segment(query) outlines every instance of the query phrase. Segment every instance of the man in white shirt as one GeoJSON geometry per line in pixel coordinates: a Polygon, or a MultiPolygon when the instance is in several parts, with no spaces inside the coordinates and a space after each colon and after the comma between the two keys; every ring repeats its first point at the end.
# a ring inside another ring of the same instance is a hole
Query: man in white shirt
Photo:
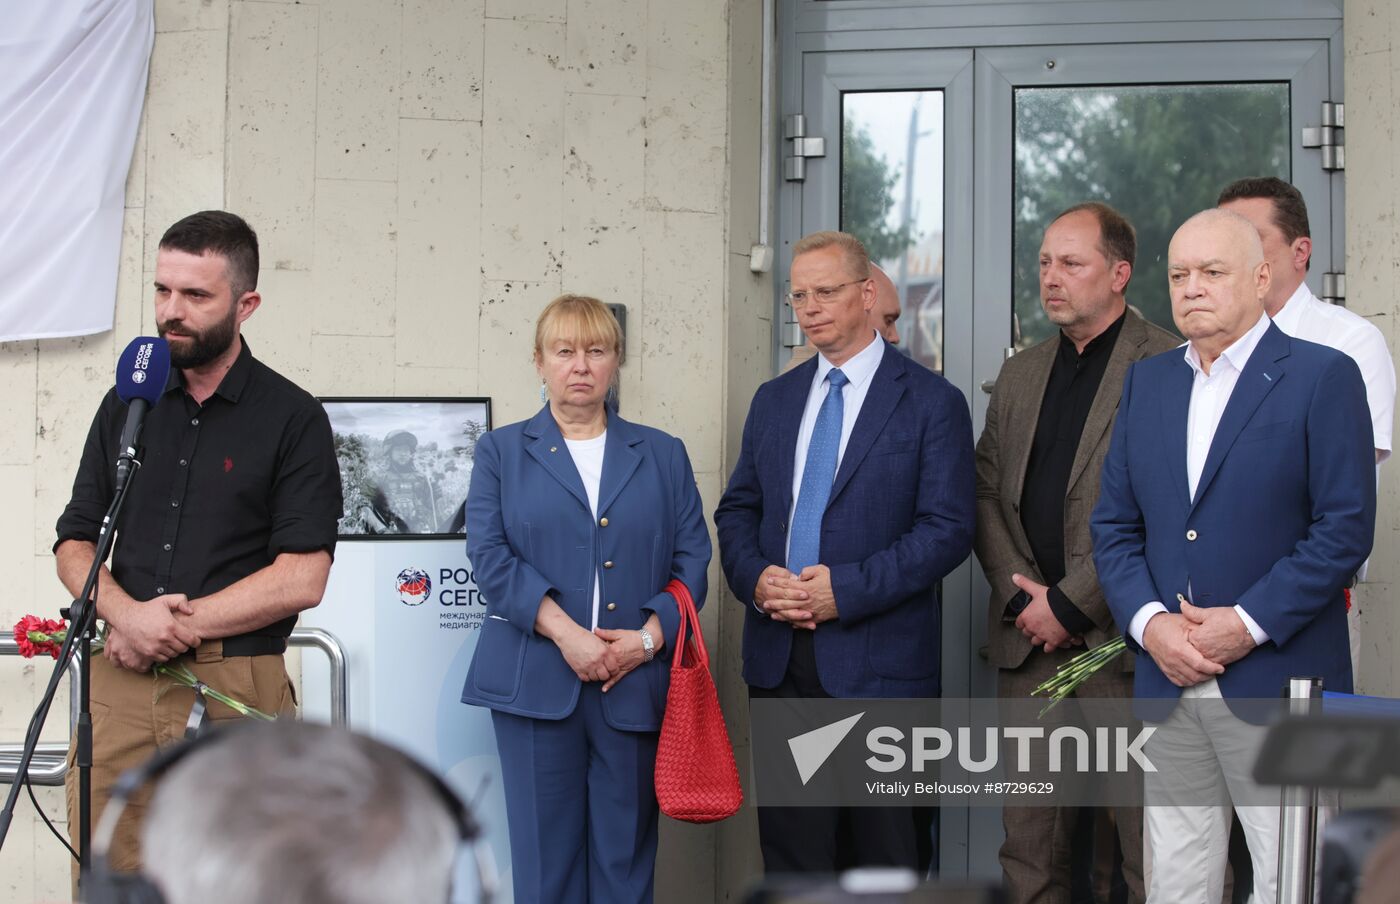
{"type": "MultiPolygon", "coordinates": [[[[875,304],[867,313],[867,323],[891,345],[898,345],[900,340],[897,323],[902,311],[898,289],[882,268],[872,263],[869,266],[870,277],[875,285],[875,304]]],[[[792,349],[791,357],[781,372],[786,373],[818,354],[816,347],[809,338],[805,344],[792,349]]]]}
{"type": "MultiPolygon", "coordinates": [[[[899,290],[885,271],[873,263],[869,263],[870,280],[875,284],[875,304],[866,312],[866,323],[891,346],[898,346],[900,339],[897,322],[902,312],[899,290]]],[[[921,874],[927,873],[932,861],[934,842],[934,834],[931,829],[933,808],[917,807],[915,813],[918,854],[917,871],[921,874]]],[[[818,355],[818,349],[809,338],[806,343],[792,349],[791,357],[779,372],[785,374],[818,355]]]]}
{"type": "MultiPolygon", "coordinates": [[[[1223,189],[1216,204],[1248,219],[1258,230],[1271,273],[1271,286],[1264,300],[1265,312],[1284,333],[1346,352],[1357,364],[1365,381],[1377,466],[1390,456],[1396,378],[1392,358],[1382,332],[1370,321],[1341,306],[1325,303],[1315,297],[1304,281],[1309,268],[1312,248],[1307,208],[1298,188],[1274,176],[1240,179],[1223,189]]],[[[1347,610],[1353,672],[1359,671],[1360,638],[1358,609],[1347,610]]],[[[1364,563],[1359,575],[1364,579],[1364,563]]]]}
{"type": "MultiPolygon", "coordinates": [[[[744,607],[743,675],[752,700],[794,698],[931,698],[940,695],[941,605],[939,583],[969,555],[974,534],[975,502],[971,420],[966,399],[948,381],[893,350],[868,323],[877,292],[866,250],[855,236],[821,231],[794,244],[788,300],[819,355],[757,389],[745,424],[740,455],[714,517],[725,575],[733,595],[744,607]]],[[[765,867],[771,873],[831,873],[845,866],[919,866],[919,840],[910,807],[760,807],[757,820],[765,867]]]]}
{"type": "Polygon", "coordinates": [[[1148,903],[1221,900],[1229,822],[1213,789],[1225,788],[1245,831],[1254,868],[1254,901],[1273,902],[1277,872],[1278,798],[1254,785],[1252,771],[1269,715],[1250,702],[1274,698],[1292,675],[1319,676],[1328,690],[1352,691],[1342,587],[1371,549],[1375,514],[1374,454],[1364,383],[1355,361],[1333,349],[1288,337],[1263,314],[1271,276],[1258,233],[1246,218],[1217,208],[1195,215],[1178,230],[1169,247],[1168,273],[1174,320],[1189,346],[1135,363],[1128,371],[1091,526],[1100,585],[1137,658],[1134,682],[1135,709],[1147,721],[1165,724],[1148,752],[1159,771],[1147,775],[1146,825],[1152,869],[1148,903]]]}
{"type": "Polygon", "coordinates": [[[1367,389],[1367,399],[1372,418],[1376,460],[1378,464],[1390,456],[1396,378],[1392,357],[1383,335],[1374,324],[1344,307],[1321,302],[1305,284],[1312,248],[1307,209],[1301,194],[1294,186],[1275,177],[1239,179],[1221,191],[1217,206],[1238,213],[1253,224],[1259,232],[1266,261],[1270,264],[1271,284],[1264,301],[1265,312],[1287,335],[1326,345],[1347,353],[1360,367],[1367,389]]]}

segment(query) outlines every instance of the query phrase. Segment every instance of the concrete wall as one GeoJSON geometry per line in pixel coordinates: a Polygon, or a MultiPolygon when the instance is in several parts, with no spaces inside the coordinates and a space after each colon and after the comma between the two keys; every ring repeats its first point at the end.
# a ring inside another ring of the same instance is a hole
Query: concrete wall
{"type": "MultiPolygon", "coordinates": [[[[730,64],[730,3],[716,0],[340,0],[280,2],[157,0],[157,32],[144,119],[129,180],[115,330],[90,338],[0,345],[0,399],[5,399],[0,448],[0,570],[5,576],[3,619],[56,610],[64,601],[48,551],[91,416],[111,379],[116,355],[132,336],[154,331],[150,289],[157,239],[170,223],[193,210],[220,206],[243,214],[262,237],[262,307],[244,329],[259,357],[317,395],[490,395],[497,425],[528,417],[539,405],[531,354],[534,317],[549,299],[568,289],[628,305],[628,356],[621,387],[624,415],[685,438],[708,510],[722,491],[729,384],[746,397],[767,368],[769,294],[745,266],[756,223],[757,3],[734,4],[745,15],[744,56],[730,64]],[[730,159],[730,127],[743,136],[743,158],[730,159]],[[731,200],[731,169],[742,175],[742,194],[731,200]]],[[[63,900],[69,880],[66,856],[24,804],[0,859],[0,900],[63,900]]],[[[716,900],[715,827],[665,826],[658,899],[696,902],[716,900]]],[[[0,663],[0,737],[18,740],[48,668],[10,659],[0,663]]],[[[63,816],[62,789],[40,789],[40,801],[55,820],[63,816]]],[[[717,593],[703,617],[713,647],[721,636],[717,593]]]]}
{"type": "MultiPolygon", "coordinates": [[[[1400,120],[1400,7],[1389,0],[1347,0],[1344,7],[1345,37],[1346,179],[1351,189],[1347,194],[1347,307],[1371,319],[1384,332],[1394,356],[1397,346],[1397,288],[1400,284],[1400,168],[1397,164],[1396,138],[1400,120]]],[[[1400,612],[1395,596],[1400,584],[1400,459],[1393,459],[1381,469],[1380,511],[1367,582],[1353,594],[1363,625],[1359,692],[1400,697],[1400,612]]]]}
{"type": "MultiPolygon", "coordinates": [[[[738,456],[749,404],[757,387],[772,375],[773,274],[757,275],[749,271],[750,247],[759,240],[762,6],[758,0],[740,0],[731,4],[729,155],[730,161],[729,238],[727,246],[728,298],[725,321],[724,421],[722,488],[738,456]]],[[[712,585],[711,604],[721,610],[718,637],[719,658],[712,658],[712,669],[726,717],[742,781],[751,792],[747,687],[741,677],[741,651],[744,611],[721,582],[723,596],[717,596],[712,585]]],[[[747,805],[736,816],[718,825],[709,843],[714,845],[715,902],[742,902],[746,888],[762,874],[755,810],[747,805]]],[[[708,502],[712,513],[719,496],[708,502]]]]}

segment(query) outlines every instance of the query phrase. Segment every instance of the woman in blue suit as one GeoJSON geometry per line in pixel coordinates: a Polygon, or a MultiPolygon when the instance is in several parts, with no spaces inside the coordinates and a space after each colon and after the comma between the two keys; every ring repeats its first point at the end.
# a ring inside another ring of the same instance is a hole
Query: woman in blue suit
{"type": "Polygon", "coordinates": [[[690,462],[681,441],[655,429],[627,422],[604,402],[624,357],[621,330],[607,307],[593,298],[565,294],[548,305],[537,322],[534,355],[547,403],[533,418],[487,433],[478,444],[466,507],[467,548],[488,612],[462,695],[463,702],[490,708],[502,765],[516,902],[619,904],[652,901],[658,815],[652,774],[678,620],[677,604],[662,588],[674,577],[689,587],[698,607],[704,600],[711,546],[690,462]]]}

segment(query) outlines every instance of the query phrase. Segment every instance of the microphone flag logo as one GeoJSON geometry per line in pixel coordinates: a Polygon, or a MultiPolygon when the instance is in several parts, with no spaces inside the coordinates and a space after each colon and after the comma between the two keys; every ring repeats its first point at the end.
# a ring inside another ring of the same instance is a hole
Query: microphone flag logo
{"type": "Polygon", "coordinates": [[[155,405],[163,392],[171,366],[169,348],[164,339],[152,337],[138,337],[130,342],[119,358],[116,370],[116,387],[118,397],[128,405],[138,399],[144,400],[147,405],[155,405]]]}
{"type": "Polygon", "coordinates": [[[409,606],[418,606],[427,600],[431,592],[432,582],[427,572],[419,568],[410,567],[402,570],[398,573],[396,580],[396,589],[402,603],[409,606]]]}

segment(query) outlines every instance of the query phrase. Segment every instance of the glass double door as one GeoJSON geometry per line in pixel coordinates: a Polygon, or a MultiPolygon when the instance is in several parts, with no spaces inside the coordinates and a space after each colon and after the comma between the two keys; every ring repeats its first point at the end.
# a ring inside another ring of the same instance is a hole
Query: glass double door
{"type": "MultiPolygon", "coordinates": [[[[980,434],[990,389],[1006,356],[1053,335],[1040,307],[1037,264],[1041,234],[1056,213],[1077,202],[1099,199],[1116,207],[1136,225],[1139,253],[1127,300],[1147,317],[1172,329],[1165,271],[1166,244],[1179,223],[1214,203],[1220,188],[1240,177],[1275,174],[1299,186],[1309,206],[1315,251],[1308,282],[1320,294],[1322,272],[1341,269],[1340,205],[1317,151],[1302,148],[1301,132],[1328,99],[1332,69],[1328,39],[1227,42],[994,47],[972,49],[802,50],[799,89],[785,92],[790,104],[798,94],[808,136],[824,136],[826,155],[806,160],[805,181],[783,183],[780,212],[785,250],[803,233],[838,227],[859,235],[901,291],[900,350],[952,380],[971,402],[975,431],[980,434]]],[[[997,680],[982,655],[988,587],[974,558],[944,581],[942,676],[946,696],[992,696],[997,680]]],[[[944,812],[941,848],[946,873],[997,876],[998,813],[985,811],[944,812]]]]}

